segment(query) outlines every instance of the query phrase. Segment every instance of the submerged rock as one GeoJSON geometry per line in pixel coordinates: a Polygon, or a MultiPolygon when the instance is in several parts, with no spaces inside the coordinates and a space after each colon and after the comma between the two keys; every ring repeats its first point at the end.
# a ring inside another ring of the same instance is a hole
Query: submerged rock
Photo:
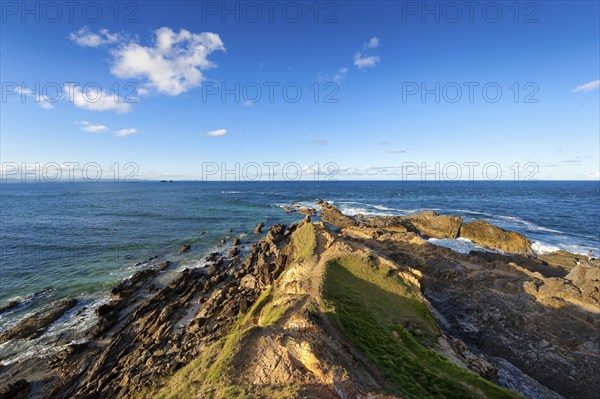
{"type": "Polygon", "coordinates": [[[52,303],[43,309],[24,319],[15,326],[3,332],[0,336],[0,344],[4,343],[10,340],[17,339],[34,338],[42,334],[48,327],[51,324],[76,305],[78,301],[74,298],[67,298],[52,303]]]}
{"type": "Polygon", "coordinates": [[[188,251],[191,247],[191,245],[189,244],[184,244],[179,248],[178,252],[180,253],[184,253],[188,251]]]}

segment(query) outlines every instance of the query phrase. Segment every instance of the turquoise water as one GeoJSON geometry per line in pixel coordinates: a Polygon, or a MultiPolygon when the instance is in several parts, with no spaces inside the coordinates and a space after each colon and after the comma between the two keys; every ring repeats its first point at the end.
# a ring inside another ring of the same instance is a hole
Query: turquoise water
{"type": "Polygon", "coordinates": [[[300,219],[302,215],[284,213],[280,207],[296,203],[310,207],[318,197],[332,202],[348,214],[408,214],[427,210],[462,215],[468,220],[481,218],[507,229],[516,230],[538,242],[542,250],[565,249],[575,252],[599,251],[600,184],[596,182],[229,182],[193,182],[83,183],[18,183],[1,185],[0,228],[1,249],[0,286],[0,306],[15,298],[27,299],[25,305],[0,318],[0,330],[11,320],[22,316],[51,300],[75,294],[91,301],[107,293],[109,287],[140,268],[134,264],[154,255],[166,255],[180,268],[200,265],[205,254],[214,249],[221,236],[242,236],[246,242],[257,239],[251,232],[257,222],[273,223],[291,223],[300,219]],[[183,255],[175,255],[182,242],[192,243],[192,251],[183,255]]]}

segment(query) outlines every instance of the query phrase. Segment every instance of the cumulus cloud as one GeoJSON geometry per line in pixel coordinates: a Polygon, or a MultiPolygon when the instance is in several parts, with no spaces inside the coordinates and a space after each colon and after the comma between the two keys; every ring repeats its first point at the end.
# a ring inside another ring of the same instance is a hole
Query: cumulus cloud
{"type": "Polygon", "coordinates": [[[363,44],[362,50],[357,52],[354,56],[354,66],[359,69],[370,68],[375,67],[380,61],[380,57],[372,52],[372,50],[379,47],[380,43],[378,37],[372,37],[369,41],[363,44]]]}
{"type": "Polygon", "coordinates": [[[125,113],[131,111],[131,104],[127,103],[123,98],[89,86],[84,93],[79,86],[71,85],[65,85],[65,90],[69,95],[69,99],[76,107],[94,111],[113,111],[119,113],[125,113]]]}
{"type": "Polygon", "coordinates": [[[216,130],[209,131],[205,134],[208,136],[218,137],[219,136],[223,136],[227,134],[227,130],[225,129],[220,129],[216,130]]]}
{"type": "Polygon", "coordinates": [[[100,47],[98,46],[113,44],[118,42],[122,39],[121,35],[117,34],[112,34],[106,29],[100,29],[97,33],[91,32],[87,26],[85,26],[76,32],[70,33],[69,38],[74,42],[79,45],[83,47],[100,47]]]}
{"type": "Polygon", "coordinates": [[[76,123],[82,126],[82,130],[87,132],[94,133],[101,133],[109,131],[108,127],[104,125],[100,125],[94,124],[88,121],[81,121],[76,123]]]}
{"type": "Polygon", "coordinates": [[[594,90],[599,88],[600,86],[600,80],[596,80],[577,86],[574,90],[573,88],[572,92],[582,92],[586,93],[594,90]]]}
{"type": "Polygon", "coordinates": [[[215,64],[208,60],[207,56],[216,51],[225,51],[224,45],[219,35],[211,32],[204,32],[196,34],[184,29],[176,32],[166,26],[154,31],[155,39],[152,46],[144,46],[136,42],[123,44],[113,51],[114,61],[111,71],[115,76],[125,79],[133,78],[146,81],[144,87],[151,91],[176,96],[200,85],[204,78],[202,71],[214,68],[215,64]]]}

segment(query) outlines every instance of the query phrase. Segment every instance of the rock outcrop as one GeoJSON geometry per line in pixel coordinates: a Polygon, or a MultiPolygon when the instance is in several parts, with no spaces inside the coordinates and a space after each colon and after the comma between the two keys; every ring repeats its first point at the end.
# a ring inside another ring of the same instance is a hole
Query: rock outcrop
{"type": "Polygon", "coordinates": [[[67,298],[53,303],[47,306],[43,309],[24,319],[15,326],[3,332],[0,336],[0,344],[4,343],[10,340],[18,339],[33,338],[37,337],[45,331],[49,325],[58,319],[77,304],[77,300],[74,298],[67,298]]]}
{"type": "MultiPolygon", "coordinates": [[[[273,225],[262,239],[253,245],[242,259],[238,239],[233,246],[206,255],[207,267],[171,272],[169,262],[156,259],[111,290],[110,300],[96,310],[97,322],[86,334],[88,340],[64,346],[57,354],[1,366],[0,397],[79,398],[231,397],[342,398],[444,397],[517,398],[515,393],[493,384],[497,383],[531,399],[594,398],[600,389],[600,321],[600,269],[589,263],[570,266],[570,255],[562,254],[543,260],[528,256],[531,244],[524,236],[478,221],[462,225],[461,218],[429,212],[418,215],[390,217],[351,217],[321,200],[321,222],[311,222],[310,211],[304,221],[291,226],[273,225]],[[477,244],[512,254],[476,251],[464,255],[427,243],[426,237],[452,238],[467,237],[477,244]]],[[[76,304],[74,299],[65,299],[0,334],[0,343],[39,335],[76,304]]]]}
{"type": "Polygon", "coordinates": [[[522,235],[518,233],[504,230],[500,228],[482,220],[477,220],[470,223],[464,224],[460,229],[460,237],[468,239],[480,246],[501,251],[507,253],[528,254],[532,252],[531,246],[532,242],[522,235]]]}
{"type": "Polygon", "coordinates": [[[422,236],[437,238],[457,238],[462,224],[462,218],[458,216],[443,215],[439,215],[433,211],[429,211],[406,218],[416,229],[422,236]]]}

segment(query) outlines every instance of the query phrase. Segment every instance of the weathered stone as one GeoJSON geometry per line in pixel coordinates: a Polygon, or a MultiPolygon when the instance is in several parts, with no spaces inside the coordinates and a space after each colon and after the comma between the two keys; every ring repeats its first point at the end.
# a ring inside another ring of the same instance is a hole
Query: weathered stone
{"type": "Polygon", "coordinates": [[[482,220],[476,220],[476,221],[462,225],[460,232],[460,237],[468,239],[477,245],[484,247],[501,251],[507,253],[528,254],[532,252],[531,247],[531,241],[519,233],[504,230],[489,223],[482,220]]]}

